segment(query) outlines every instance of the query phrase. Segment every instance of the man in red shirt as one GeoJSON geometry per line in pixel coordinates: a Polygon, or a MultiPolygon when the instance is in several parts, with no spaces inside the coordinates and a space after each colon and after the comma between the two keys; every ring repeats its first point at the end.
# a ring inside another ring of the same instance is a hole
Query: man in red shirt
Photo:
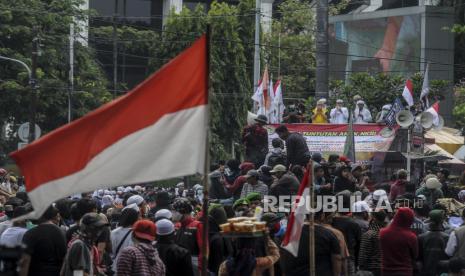
{"type": "Polygon", "coordinates": [[[413,275],[413,266],[418,256],[418,243],[416,235],[410,229],[414,219],[414,212],[408,208],[403,207],[398,209],[391,224],[387,227],[380,230],[380,245],[382,260],[382,275],[385,276],[408,276],[413,275]]]}
{"type": "Polygon", "coordinates": [[[256,168],[259,168],[264,162],[266,155],[268,152],[268,135],[267,131],[263,126],[267,124],[267,117],[264,115],[260,115],[255,119],[256,123],[245,127],[242,134],[242,142],[245,147],[246,161],[254,163],[256,168]]]}

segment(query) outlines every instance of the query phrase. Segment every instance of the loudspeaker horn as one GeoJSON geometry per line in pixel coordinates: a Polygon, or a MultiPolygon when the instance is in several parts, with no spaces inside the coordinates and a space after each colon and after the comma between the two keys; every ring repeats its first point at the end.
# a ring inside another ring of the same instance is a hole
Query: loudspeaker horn
{"type": "Polygon", "coordinates": [[[384,127],[380,132],[380,136],[385,137],[383,138],[388,138],[392,136],[394,134],[394,130],[393,129],[388,127],[384,127]]]}
{"type": "Polygon", "coordinates": [[[249,111],[247,113],[247,125],[252,125],[255,123],[255,119],[259,116],[258,115],[253,113],[249,111]]]}
{"type": "Polygon", "coordinates": [[[421,124],[423,128],[428,129],[432,127],[433,123],[433,115],[429,112],[423,112],[415,118],[421,124]]]}
{"type": "Polygon", "coordinates": [[[402,110],[396,114],[396,122],[402,127],[409,127],[414,121],[414,117],[410,111],[406,110],[402,110]]]}
{"type": "Polygon", "coordinates": [[[441,130],[444,126],[444,120],[442,116],[438,115],[439,117],[439,121],[438,125],[433,127],[433,129],[437,131],[441,130]]]}

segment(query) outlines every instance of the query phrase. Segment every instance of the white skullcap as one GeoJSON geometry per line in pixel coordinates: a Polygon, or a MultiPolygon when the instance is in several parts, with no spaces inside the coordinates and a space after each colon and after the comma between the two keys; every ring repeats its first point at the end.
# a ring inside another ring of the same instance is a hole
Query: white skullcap
{"type": "Polygon", "coordinates": [[[172,212],[170,210],[166,209],[159,209],[155,214],[155,220],[163,218],[164,219],[172,220],[172,212]]]}
{"type": "Polygon", "coordinates": [[[172,234],[175,230],[174,225],[170,220],[166,219],[162,219],[156,222],[156,234],[161,236],[168,235],[172,234]]]}
{"type": "Polygon", "coordinates": [[[133,203],[133,204],[128,205],[121,210],[124,211],[126,209],[133,209],[137,211],[138,213],[140,210],[140,209],[137,204],[133,203]]]}
{"type": "Polygon", "coordinates": [[[136,204],[138,206],[144,202],[144,198],[142,196],[138,195],[134,195],[130,197],[129,197],[127,201],[127,205],[134,204],[136,204]]]}
{"type": "Polygon", "coordinates": [[[365,102],[362,100],[358,100],[357,103],[357,105],[361,104],[365,105],[365,102]]]}

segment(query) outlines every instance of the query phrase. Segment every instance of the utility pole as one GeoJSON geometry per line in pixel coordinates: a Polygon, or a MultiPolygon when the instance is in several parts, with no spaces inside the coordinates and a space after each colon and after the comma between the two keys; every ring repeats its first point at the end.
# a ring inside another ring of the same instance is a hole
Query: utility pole
{"type": "Polygon", "coordinates": [[[70,25],[69,46],[69,79],[68,100],[68,123],[70,123],[72,119],[72,96],[74,89],[74,42],[75,38],[74,33],[74,19],[73,21],[70,25]]]}
{"type": "Polygon", "coordinates": [[[36,74],[37,66],[37,60],[39,53],[39,39],[37,35],[37,31],[35,28],[35,36],[33,39],[31,65],[31,73],[30,84],[31,88],[30,99],[30,109],[29,130],[29,134],[28,143],[31,144],[35,139],[35,135],[36,115],[37,91],[38,86],[37,83],[37,78],[36,74]]]}
{"type": "Polygon", "coordinates": [[[328,0],[317,0],[316,10],[317,8],[316,17],[317,28],[316,37],[316,76],[315,99],[328,98],[329,94],[329,74],[328,70],[329,64],[329,54],[328,31],[328,0]]]}
{"type": "Polygon", "coordinates": [[[117,54],[118,46],[118,42],[117,27],[116,23],[117,25],[118,4],[118,0],[114,0],[114,5],[113,26],[113,91],[113,97],[116,98],[117,85],[118,75],[117,77],[118,71],[118,52],[117,54]]]}
{"type": "MultiPolygon", "coordinates": [[[[255,93],[256,89],[257,89],[260,76],[260,30],[261,0],[256,0],[255,21],[255,31],[254,52],[254,66],[253,85],[254,89],[253,93],[255,93]]],[[[256,107],[254,103],[254,112],[256,112],[256,107]]]]}

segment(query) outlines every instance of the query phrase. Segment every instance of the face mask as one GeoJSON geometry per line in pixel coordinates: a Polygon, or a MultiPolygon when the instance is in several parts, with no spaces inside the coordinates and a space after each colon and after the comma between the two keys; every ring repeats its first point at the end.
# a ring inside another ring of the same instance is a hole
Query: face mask
{"type": "Polygon", "coordinates": [[[235,211],[235,217],[239,217],[243,216],[244,211],[235,211]]]}

